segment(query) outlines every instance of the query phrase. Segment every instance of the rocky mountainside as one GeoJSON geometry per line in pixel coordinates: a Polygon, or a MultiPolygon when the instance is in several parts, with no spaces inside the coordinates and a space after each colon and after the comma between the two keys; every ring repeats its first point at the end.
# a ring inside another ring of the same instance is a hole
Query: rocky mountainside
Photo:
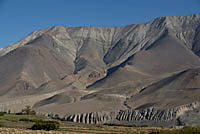
{"type": "Polygon", "coordinates": [[[198,117],[200,94],[200,14],[187,16],[176,16],[160,17],[144,24],[136,24],[119,27],[113,27],[109,28],[89,26],[83,27],[74,27],[56,26],[35,31],[18,42],[0,50],[0,110],[5,111],[10,109],[13,112],[17,112],[27,105],[32,106],[39,114],[58,115],[70,121],[86,123],[104,123],[109,122],[131,124],[144,124],[158,126],[195,125],[199,125],[200,121],[192,121],[198,117]]]}

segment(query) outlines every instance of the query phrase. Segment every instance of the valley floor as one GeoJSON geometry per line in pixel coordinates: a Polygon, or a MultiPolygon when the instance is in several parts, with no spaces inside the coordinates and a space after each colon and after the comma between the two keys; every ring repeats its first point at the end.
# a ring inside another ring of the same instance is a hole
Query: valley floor
{"type": "Polygon", "coordinates": [[[42,116],[30,115],[5,114],[1,113],[0,118],[0,134],[200,134],[200,128],[198,127],[185,127],[181,129],[169,128],[150,127],[146,126],[142,126],[140,127],[132,125],[127,125],[107,124],[90,124],[76,123],[65,121],[63,121],[56,119],[47,118],[42,116]],[[50,121],[55,123],[56,121],[59,125],[59,129],[57,130],[50,131],[38,130],[31,130],[30,128],[37,122],[43,122],[46,121],[50,121]]]}
{"type": "Polygon", "coordinates": [[[99,128],[95,128],[73,127],[69,127],[61,128],[60,130],[52,131],[35,130],[31,130],[23,128],[6,128],[2,127],[4,128],[0,128],[0,134],[148,134],[150,133],[152,129],[151,130],[149,129],[134,128],[120,127],[113,127],[103,128],[105,127],[99,128]]]}

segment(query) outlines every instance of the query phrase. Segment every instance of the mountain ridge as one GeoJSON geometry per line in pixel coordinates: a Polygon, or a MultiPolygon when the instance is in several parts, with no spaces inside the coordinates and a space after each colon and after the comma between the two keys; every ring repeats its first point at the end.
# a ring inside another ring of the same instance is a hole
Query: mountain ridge
{"type": "MultiPolygon", "coordinates": [[[[131,24],[123,26],[117,27],[118,26],[114,27],[101,27],[91,26],[87,26],[71,27],[67,27],[63,25],[54,26],[49,28],[45,28],[43,29],[37,30],[34,32],[30,33],[30,34],[19,41],[17,41],[17,45],[18,43],[18,42],[22,41],[26,43],[21,43],[24,44],[28,43],[26,42],[26,38],[34,38],[34,34],[35,36],[40,35],[44,33],[49,31],[51,29],[58,27],[73,28],[88,28],[90,27],[103,28],[107,29],[127,27],[132,26],[139,25],[143,25],[153,22],[157,20],[165,20],[166,18],[187,18],[191,19],[196,17],[200,17],[200,14],[191,14],[193,15],[181,16],[166,16],[158,17],[150,21],[146,22],[142,24],[131,24]],[[30,37],[31,36],[33,37],[30,37]]],[[[11,47],[12,45],[14,46],[16,45],[13,44],[9,45],[3,49],[11,47]]],[[[169,20],[171,19],[167,19],[169,20]]],[[[3,55],[5,55],[4,53],[3,55]]]]}
{"type": "MultiPolygon", "coordinates": [[[[199,101],[199,93],[200,85],[198,84],[200,63],[199,55],[200,47],[200,15],[160,17],[143,24],[135,24],[119,27],[97,27],[93,26],[75,27],[56,26],[35,31],[16,43],[0,50],[0,91],[1,101],[0,109],[10,109],[13,111],[18,111],[27,105],[33,106],[36,111],[40,113],[52,112],[61,116],[65,116],[67,120],[76,121],[80,117],[75,114],[84,114],[84,116],[95,116],[95,118],[87,118],[95,120],[100,116],[103,118],[108,118],[108,120],[101,119],[101,121],[115,121],[120,110],[125,111],[128,109],[148,111],[149,107],[153,107],[159,110],[163,108],[169,109],[183,105],[191,104],[199,101]],[[6,102],[4,106],[2,102],[6,102]]],[[[171,122],[176,121],[174,118],[171,122]]],[[[92,122],[87,120],[86,122],[92,122]]]]}

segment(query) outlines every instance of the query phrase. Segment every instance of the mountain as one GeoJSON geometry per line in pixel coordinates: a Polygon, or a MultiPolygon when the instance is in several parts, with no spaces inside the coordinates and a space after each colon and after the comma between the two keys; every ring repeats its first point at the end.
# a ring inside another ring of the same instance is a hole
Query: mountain
{"type": "Polygon", "coordinates": [[[143,24],[136,24],[119,27],[109,27],[111,28],[89,26],[81,27],[74,27],[56,26],[49,28],[38,30],[32,33],[16,43],[8,46],[0,50],[0,110],[3,111],[11,110],[13,112],[18,112],[27,105],[31,106],[40,114],[63,117],[69,121],[87,123],[112,123],[163,126],[171,127],[189,125],[200,125],[199,119],[200,81],[200,14],[186,16],[174,16],[160,17],[143,24]]]}

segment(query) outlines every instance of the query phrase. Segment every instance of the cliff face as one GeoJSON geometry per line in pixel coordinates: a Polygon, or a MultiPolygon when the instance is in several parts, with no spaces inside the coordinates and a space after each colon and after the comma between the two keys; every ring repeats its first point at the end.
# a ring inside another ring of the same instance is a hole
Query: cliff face
{"type": "Polygon", "coordinates": [[[92,113],[88,113],[76,114],[65,117],[66,120],[69,121],[81,123],[92,124],[106,123],[111,121],[112,119],[112,114],[109,112],[90,112],[92,113]]]}
{"type": "Polygon", "coordinates": [[[177,123],[176,125],[183,125],[184,122],[181,122],[180,119],[187,115],[185,114],[188,112],[194,112],[195,110],[199,110],[199,102],[193,102],[193,103],[180,106],[172,108],[166,109],[156,109],[153,107],[148,108],[144,109],[136,110],[131,110],[133,109],[121,111],[117,114],[116,119],[116,120],[120,121],[135,122],[136,124],[141,123],[146,120],[147,121],[157,122],[161,122],[161,127],[164,122],[168,122],[173,121],[177,123]]]}
{"type": "Polygon", "coordinates": [[[80,123],[92,124],[107,123],[122,123],[126,124],[143,125],[155,126],[154,125],[160,126],[175,127],[173,126],[193,125],[198,125],[200,122],[196,119],[195,121],[187,117],[192,117],[199,116],[200,103],[198,102],[194,102],[192,103],[183,105],[176,107],[165,109],[157,109],[153,107],[137,110],[133,109],[121,110],[118,112],[105,112],[103,111],[99,112],[81,113],[77,114],[69,115],[64,118],[68,121],[70,121],[80,123]],[[188,123],[188,120],[190,120],[190,123],[188,123]]]}
{"type": "MultiPolygon", "coordinates": [[[[32,33],[18,42],[0,50],[0,109],[16,111],[21,110],[21,106],[31,105],[39,112],[43,113],[50,112],[66,117],[67,120],[86,123],[94,123],[118,121],[124,122],[159,120],[173,120],[177,121],[178,117],[176,108],[199,101],[199,95],[200,63],[199,54],[200,48],[199,44],[200,36],[200,15],[191,15],[189,16],[177,16],[161,17],[143,24],[107,28],[90,26],[86,27],[74,27],[56,26],[49,28],[38,30],[32,33]],[[113,113],[117,116],[109,115],[113,113]]],[[[190,122],[188,118],[184,118],[185,122],[190,122]]]]}

